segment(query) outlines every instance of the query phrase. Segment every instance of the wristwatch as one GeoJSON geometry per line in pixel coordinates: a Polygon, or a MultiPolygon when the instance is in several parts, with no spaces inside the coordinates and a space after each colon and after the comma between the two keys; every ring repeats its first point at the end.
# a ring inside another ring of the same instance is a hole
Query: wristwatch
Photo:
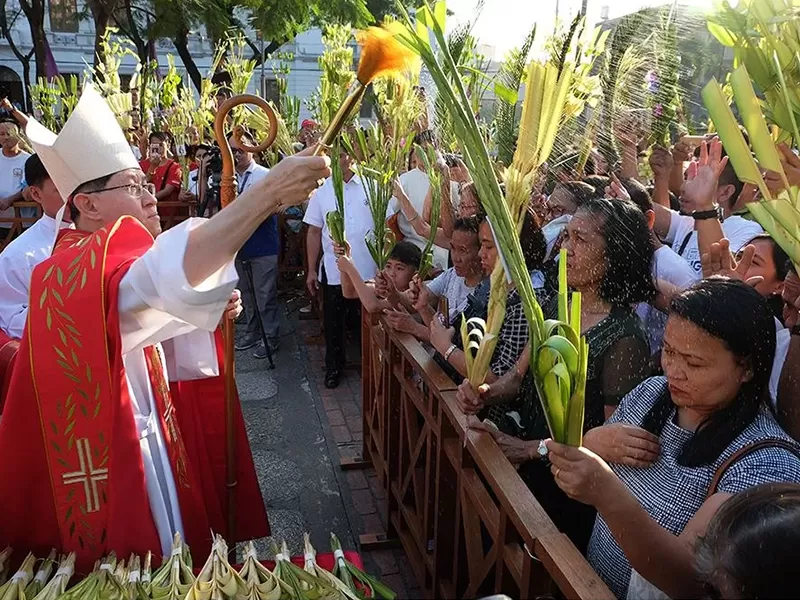
{"type": "Polygon", "coordinates": [[[716,219],[722,222],[724,218],[721,207],[718,206],[712,209],[703,211],[693,211],[691,214],[694,220],[701,220],[716,219]]]}
{"type": "Polygon", "coordinates": [[[548,455],[548,450],[546,444],[546,440],[540,440],[536,452],[537,456],[541,459],[545,459],[548,455]]]}

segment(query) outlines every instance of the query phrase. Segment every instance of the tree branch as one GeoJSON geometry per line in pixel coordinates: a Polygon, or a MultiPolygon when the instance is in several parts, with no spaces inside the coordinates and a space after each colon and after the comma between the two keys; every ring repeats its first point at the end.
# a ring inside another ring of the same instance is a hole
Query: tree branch
{"type": "MultiPolygon", "coordinates": [[[[14,42],[8,22],[6,10],[6,0],[3,0],[0,6],[0,30],[7,41],[15,57],[21,62],[29,60],[33,53],[33,48],[27,56],[20,52],[15,42],[14,42]]],[[[12,27],[20,13],[20,11],[17,11],[12,20],[12,27]]]]}

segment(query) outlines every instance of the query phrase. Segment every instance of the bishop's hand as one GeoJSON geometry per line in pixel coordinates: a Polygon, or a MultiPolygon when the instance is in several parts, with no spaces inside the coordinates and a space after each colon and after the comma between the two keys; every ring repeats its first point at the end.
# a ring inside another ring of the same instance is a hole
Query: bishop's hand
{"type": "Polygon", "coordinates": [[[267,176],[251,186],[242,194],[242,198],[249,196],[255,199],[266,199],[271,212],[276,212],[292,206],[298,205],[308,200],[309,196],[331,175],[330,160],[327,156],[313,156],[314,147],[310,147],[298,154],[286,158],[271,169],[267,176]]]}

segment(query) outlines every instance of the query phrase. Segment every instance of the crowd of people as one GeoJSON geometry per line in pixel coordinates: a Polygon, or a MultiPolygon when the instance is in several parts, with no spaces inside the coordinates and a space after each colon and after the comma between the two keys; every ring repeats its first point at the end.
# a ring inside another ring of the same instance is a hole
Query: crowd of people
{"type": "MultiPolygon", "coordinates": [[[[800,490],[800,446],[792,439],[798,435],[800,335],[800,281],[789,258],[748,214],[746,204],[756,199],[752,189],[738,180],[718,139],[708,136],[692,146],[684,139],[672,147],[624,152],[649,162],[652,181],[640,176],[641,164],[622,164],[614,171],[603,170],[601,160],[590,161],[584,176],[565,171],[547,173],[552,183],[532,198],[519,237],[536,295],[546,318],[556,318],[559,250],[565,249],[569,289],[581,292],[581,324],[589,346],[584,448],[553,443],[529,368],[528,325],[517,293],[512,288],[485,384],[475,390],[468,380],[460,320],[487,317],[490,275],[499,257],[499,249],[463,161],[440,154],[436,166],[442,181],[442,219],[430,223],[430,185],[422,162],[411,157],[408,170],[396,183],[388,222],[397,219],[399,240],[385,269],[378,271],[363,242],[370,225],[361,187],[346,176],[346,248],[331,241],[322,217],[334,201],[323,193],[311,198],[308,213],[308,285],[312,294],[322,279],[325,303],[337,303],[325,313],[328,387],[336,387],[342,362],[342,298],[358,298],[366,311],[383,314],[384,326],[417,338],[458,386],[458,403],[473,428],[493,437],[558,527],[572,540],[619,598],[699,597],[713,589],[727,597],[788,597],[794,588],[779,556],[794,534],[767,539],[777,526],[774,515],[800,490]],[[432,227],[436,227],[435,273],[425,282],[417,275],[421,252],[432,227]],[[747,534],[764,535],[757,568],[746,562],[747,534]]],[[[800,177],[800,159],[784,149],[784,166],[793,181],[800,177]]],[[[346,170],[352,157],[338,156],[346,170]]]]}
{"type": "MultiPolygon", "coordinates": [[[[359,328],[361,308],[382,314],[385,326],[416,338],[458,386],[458,402],[471,427],[493,437],[555,523],[568,536],[619,598],[697,597],[712,590],[727,597],[785,597],[792,591],[790,564],[800,490],[800,333],[800,281],[790,259],[748,214],[746,205],[757,198],[754,188],[738,180],[718,139],[709,135],[702,141],[680,140],[671,148],[654,147],[646,153],[623,136],[624,156],[645,156],[652,178],[641,177],[642,165],[626,159],[610,170],[596,153],[583,173],[554,169],[542,176],[549,182],[532,197],[520,228],[520,242],[534,289],[546,319],[557,316],[558,261],[566,255],[569,289],[581,292],[581,324],[589,349],[583,448],[553,443],[531,373],[528,324],[518,292],[511,288],[486,382],[475,390],[468,380],[461,320],[487,317],[491,274],[502,256],[468,169],[459,156],[437,152],[436,180],[441,182],[441,218],[433,223],[431,178],[413,150],[406,171],[394,182],[394,197],[385,216],[397,239],[385,268],[379,270],[366,244],[374,224],[365,190],[348,153],[331,156],[343,170],[345,247],[332,241],[325,216],[337,206],[331,177],[291,214],[305,223],[307,292],[322,301],[326,356],[326,387],[338,387],[346,359],[346,336],[359,328]],[[434,236],[433,273],[424,281],[418,273],[429,237],[434,236]]],[[[94,201],[93,194],[124,190],[145,204],[142,220],[156,236],[162,218],[177,215],[182,203],[201,205],[209,217],[217,212],[210,173],[215,145],[201,142],[190,150],[192,170],[187,190],[170,135],[152,131],[138,165],[143,177],[109,187],[107,177],[97,189],[81,186],[60,224],[63,190],[52,180],[42,159],[19,148],[26,117],[16,112],[17,122],[0,122],[0,211],[25,198],[40,203],[43,216],[0,253],[0,328],[9,338],[23,338],[33,270],[49,256],[57,226],[108,224],[119,210],[94,201]]],[[[279,350],[278,265],[281,237],[276,213],[238,234],[235,265],[245,307],[247,331],[235,348],[262,358],[279,350]]],[[[246,147],[256,145],[251,133],[231,139],[239,193],[250,198],[277,181],[246,147]]],[[[800,161],[790,149],[781,149],[789,181],[800,181],[800,161]]],[[[313,146],[319,128],[307,120],[298,135],[298,146],[313,146]]],[[[223,265],[218,258],[194,278],[199,284],[223,265]]],[[[437,147],[434,134],[421,135],[422,145],[437,147]]]]}

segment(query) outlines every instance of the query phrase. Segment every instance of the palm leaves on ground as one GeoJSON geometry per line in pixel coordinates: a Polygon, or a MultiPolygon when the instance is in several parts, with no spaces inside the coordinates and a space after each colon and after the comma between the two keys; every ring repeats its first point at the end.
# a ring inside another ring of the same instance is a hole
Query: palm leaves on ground
{"type": "Polygon", "coordinates": [[[754,92],[747,69],[743,64],[731,74],[730,81],[737,107],[750,140],[750,146],[746,141],[716,79],[712,79],[702,91],[702,97],[732,165],[740,180],[756,185],[764,200],[747,204],[749,211],[793,261],[796,270],[800,271],[800,206],[798,202],[800,190],[789,185],[777,150],[761,111],[759,101],[754,92]],[[761,174],[761,168],[766,168],[779,174],[782,178],[785,189],[777,195],[771,194],[761,174]],[[751,147],[758,162],[754,160],[751,147]]]}
{"type": "Polygon", "coordinates": [[[740,0],[735,9],[726,1],[721,4],[717,13],[709,19],[708,30],[725,46],[733,48],[736,66],[745,65],[757,89],[765,96],[764,112],[769,122],[780,127],[779,140],[794,139],[794,145],[800,143],[800,67],[800,30],[797,26],[797,4],[791,0],[740,0]]]}

